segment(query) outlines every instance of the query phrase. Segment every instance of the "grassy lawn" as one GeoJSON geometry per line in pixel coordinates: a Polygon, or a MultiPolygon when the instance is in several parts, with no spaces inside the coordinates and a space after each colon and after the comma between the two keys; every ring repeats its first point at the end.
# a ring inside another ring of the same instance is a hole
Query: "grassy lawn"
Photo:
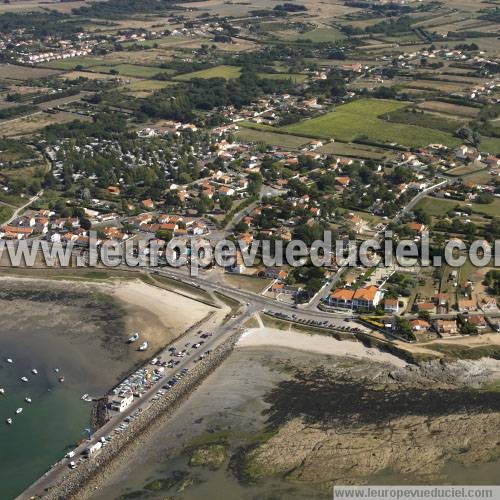
{"type": "Polygon", "coordinates": [[[458,205],[464,204],[457,200],[440,199],[429,197],[423,197],[417,204],[415,207],[423,210],[430,216],[440,216],[444,215],[458,205]]]}
{"type": "Polygon", "coordinates": [[[94,72],[109,74],[113,70],[117,71],[118,75],[134,77],[141,78],[150,78],[158,74],[167,72],[167,70],[163,70],[162,68],[150,66],[144,66],[129,64],[120,64],[111,66],[100,65],[92,67],[91,70],[94,72]]]}
{"type": "Polygon", "coordinates": [[[273,280],[267,279],[262,279],[257,277],[245,276],[241,276],[233,274],[226,273],[224,276],[224,281],[229,285],[236,288],[259,294],[266,288],[269,287],[273,280]]]}
{"type": "Polygon", "coordinates": [[[433,143],[440,143],[450,146],[458,145],[460,141],[448,133],[413,125],[388,123],[380,119],[379,115],[392,112],[405,107],[408,103],[389,100],[369,99],[361,99],[338,107],[333,111],[320,117],[303,121],[286,127],[283,129],[293,134],[325,138],[332,137],[344,142],[350,142],[363,137],[382,143],[396,143],[411,147],[424,146],[433,143]]]}
{"type": "Polygon", "coordinates": [[[258,130],[251,128],[243,128],[236,132],[236,137],[240,140],[245,142],[260,143],[271,146],[276,146],[294,149],[298,149],[310,142],[310,139],[302,137],[286,134],[281,134],[268,131],[258,130]]]}
{"type": "MultiPolygon", "coordinates": [[[[466,202],[455,200],[442,199],[430,197],[424,197],[418,203],[415,208],[423,209],[426,213],[432,216],[441,216],[446,214],[450,210],[454,209],[457,205],[462,206],[467,206],[466,202]]],[[[479,214],[493,216],[500,216],[500,199],[495,198],[492,204],[483,204],[473,203],[470,207],[474,213],[479,214]]]]}
{"type": "Polygon", "coordinates": [[[219,77],[220,78],[230,79],[234,79],[239,78],[242,69],[236,66],[221,65],[215,67],[204,70],[197,71],[185,74],[179,75],[174,78],[176,80],[184,80],[182,81],[190,80],[194,78],[198,78],[207,79],[219,77]]]}

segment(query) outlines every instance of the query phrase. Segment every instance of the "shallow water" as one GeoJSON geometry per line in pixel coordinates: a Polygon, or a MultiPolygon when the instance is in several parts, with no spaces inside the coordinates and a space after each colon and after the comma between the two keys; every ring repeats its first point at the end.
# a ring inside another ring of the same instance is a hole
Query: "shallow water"
{"type": "Polygon", "coordinates": [[[2,313],[0,320],[0,385],[6,392],[0,399],[0,498],[9,499],[14,497],[46,471],[50,465],[59,459],[85,435],[84,431],[89,425],[92,405],[81,400],[82,394],[87,393],[93,396],[102,396],[133,363],[121,340],[117,341],[113,338],[121,328],[120,320],[112,312],[110,304],[102,304],[108,311],[107,316],[95,302],[95,297],[91,300],[80,296],[66,302],[57,302],[51,294],[35,295],[33,301],[23,294],[22,298],[14,294],[6,298],[4,288],[0,306],[2,313]],[[14,419],[13,425],[7,425],[5,421],[8,416],[14,419]],[[15,409],[22,406],[23,412],[16,416],[15,409]],[[23,376],[29,377],[26,384],[19,379],[23,376]],[[13,358],[14,364],[8,364],[5,358],[13,358]],[[25,396],[33,399],[31,404],[25,402],[25,396]],[[59,376],[65,376],[64,384],[58,381],[59,376]],[[35,367],[39,374],[35,375],[30,372],[35,367]],[[61,370],[55,374],[55,367],[61,370]]]}
{"type": "MultiPolygon", "coordinates": [[[[230,466],[229,457],[220,469],[213,471],[203,467],[190,467],[186,447],[208,441],[213,436],[230,443],[230,453],[234,453],[239,446],[246,445],[265,430],[266,417],[263,413],[268,407],[263,396],[282,381],[292,378],[288,369],[288,360],[292,359],[294,364],[306,366],[319,362],[332,366],[345,364],[345,360],[304,354],[294,351],[245,348],[235,352],[218,368],[171,418],[154,426],[149,435],[136,444],[130,455],[120,462],[92,498],[102,500],[112,498],[133,498],[158,499],[167,497],[194,500],[209,498],[248,499],[260,499],[331,498],[330,492],[315,490],[314,485],[298,485],[280,478],[270,479],[245,485],[238,481],[230,466]],[[191,482],[185,484],[181,481],[173,487],[159,491],[152,491],[147,487],[152,481],[170,478],[179,470],[187,475],[191,482]]],[[[455,464],[447,464],[444,468],[445,482],[451,484],[500,484],[500,460],[489,463],[479,463],[466,467],[455,464]]],[[[419,484],[418,478],[388,471],[366,478],[368,484],[419,484]]],[[[353,365],[360,364],[355,361],[348,362],[353,365]]],[[[435,483],[443,483],[442,478],[435,483]]]]}

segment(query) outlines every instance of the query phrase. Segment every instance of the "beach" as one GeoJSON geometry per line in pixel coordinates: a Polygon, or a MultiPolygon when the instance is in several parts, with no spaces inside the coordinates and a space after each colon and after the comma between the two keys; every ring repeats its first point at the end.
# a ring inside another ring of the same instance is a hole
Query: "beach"
{"type": "Polygon", "coordinates": [[[295,331],[291,329],[287,331],[266,327],[247,329],[242,335],[238,343],[238,347],[267,347],[284,348],[325,355],[340,356],[355,359],[364,359],[382,363],[386,363],[400,368],[404,367],[408,364],[399,358],[389,353],[382,352],[375,348],[365,347],[362,343],[355,341],[341,341],[329,336],[317,334],[306,334],[295,331]]]}

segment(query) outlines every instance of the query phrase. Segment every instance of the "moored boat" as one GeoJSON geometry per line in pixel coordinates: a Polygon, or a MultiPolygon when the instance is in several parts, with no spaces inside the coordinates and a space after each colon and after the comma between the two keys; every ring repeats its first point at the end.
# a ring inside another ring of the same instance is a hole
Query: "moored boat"
{"type": "Polygon", "coordinates": [[[60,376],[62,377],[59,377],[58,381],[61,383],[63,383],[65,379],[64,376],[60,376]]]}
{"type": "Polygon", "coordinates": [[[135,333],[128,339],[128,343],[132,343],[138,340],[139,338],[139,333],[135,333]]]}
{"type": "Polygon", "coordinates": [[[139,350],[142,351],[143,351],[147,350],[148,346],[148,342],[147,341],[143,342],[139,347],[139,350]]]}
{"type": "Polygon", "coordinates": [[[5,389],[4,388],[0,388],[0,395],[6,394],[5,393],[5,389]]]}
{"type": "Polygon", "coordinates": [[[7,424],[10,425],[11,425],[13,421],[12,418],[7,418],[6,421],[7,424]]]}
{"type": "Polygon", "coordinates": [[[21,381],[26,382],[28,382],[28,378],[24,376],[22,378],[21,376],[21,381]]]}
{"type": "Polygon", "coordinates": [[[37,369],[34,368],[31,370],[33,374],[37,375],[38,373],[37,369]]]}
{"type": "Polygon", "coordinates": [[[6,359],[7,363],[12,364],[13,362],[14,361],[10,358],[8,358],[6,359]]]}
{"type": "Polygon", "coordinates": [[[32,402],[31,398],[27,397],[26,396],[25,401],[28,403],[32,403],[32,402]]]}
{"type": "Polygon", "coordinates": [[[23,412],[23,408],[19,407],[21,408],[19,408],[16,410],[16,414],[19,414],[23,412]]]}

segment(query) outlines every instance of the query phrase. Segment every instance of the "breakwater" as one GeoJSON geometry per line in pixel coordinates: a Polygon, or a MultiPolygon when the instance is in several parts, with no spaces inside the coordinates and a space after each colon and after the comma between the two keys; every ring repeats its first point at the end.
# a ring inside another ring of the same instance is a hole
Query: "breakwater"
{"type": "Polygon", "coordinates": [[[91,491],[98,487],[100,480],[106,473],[106,468],[111,467],[114,460],[119,458],[121,453],[150,429],[151,425],[160,418],[169,417],[179,406],[200,384],[212,372],[227,358],[234,348],[241,332],[238,331],[216,348],[211,354],[201,361],[175,386],[141,413],[140,417],[131,422],[125,431],[113,439],[99,454],[80,464],[77,469],[67,471],[57,482],[57,484],[46,491],[38,493],[38,497],[50,500],[60,500],[70,498],[85,497],[85,491],[91,491]]]}

